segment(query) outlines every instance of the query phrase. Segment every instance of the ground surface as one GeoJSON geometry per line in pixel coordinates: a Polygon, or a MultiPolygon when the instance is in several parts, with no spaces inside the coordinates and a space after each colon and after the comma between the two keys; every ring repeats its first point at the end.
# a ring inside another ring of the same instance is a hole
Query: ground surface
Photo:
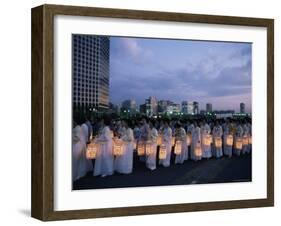
{"type": "MultiPolygon", "coordinates": [[[[156,170],[152,171],[146,168],[144,163],[139,161],[137,156],[134,156],[134,168],[132,173],[128,175],[116,174],[104,178],[100,177],[93,177],[90,172],[84,177],[74,182],[73,190],[82,189],[116,188],[125,187],[150,186],[173,185],[193,184],[214,183],[237,182],[246,182],[251,181],[251,154],[246,154],[248,155],[236,156],[231,157],[233,158],[223,157],[219,159],[212,158],[208,160],[204,159],[196,162],[189,160],[185,161],[184,164],[171,164],[171,166],[166,168],[158,165],[156,170]]],[[[172,156],[171,162],[174,162],[174,156],[172,156]]]]}

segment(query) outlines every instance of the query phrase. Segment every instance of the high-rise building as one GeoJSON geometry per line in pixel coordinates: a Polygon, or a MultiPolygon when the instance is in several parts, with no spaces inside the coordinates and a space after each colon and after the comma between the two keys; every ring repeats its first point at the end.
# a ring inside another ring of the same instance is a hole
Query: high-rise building
{"type": "Polygon", "coordinates": [[[197,102],[193,102],[194,108],[194,114],[199,114],[199,103],[197,102]]]}
{"type": "Polygon", "coordinates": [[[91,110],[98,111],[108,111],[109,105],[109,58],[110,42],[109,38],[104,36],[84,35],[72,35],[73,59],[73,107],[77,109],[91,110]]]}
{"type": "Polygon", "coordinates": [[[151,96],[150,98],[149,96],[149,98],[145,100],[146,109],[146,113],[148,116],[152,116],[157,114],[158,112],[158,103],[156,97],[151,96]]]}
{"type": "Polygon", "coordinates": [[[245,104],[244,103],[240,103],[240,113],[244,113],[243,114],[245,113],[245,104]]]}
{"type": "Polygon", "coordinates": [[[182,102],[182,109],[181,109],[183,113],[188,114],[194,114],[194,106],[193,102],[183,101],[182,102]]]}
{"type": "Polygon", "coordinates": [[[122,102],[122,110],[125,110],[132,114],[135,114],[136,112],[136,101],[131,99],[132,100],[126,100],[122,102]]]}
{"type": "Polygon", "coordinates": [[[206,112],[212,112],[212,104],[211,103],[207,103],[206,106],[206,112]]]}
{"type": "Polygon", "coordinates": [[[180,113],[181,110],[180,105],[181,104],[173,103],[167,106],[167,113],[171,114],[180,113]]]}

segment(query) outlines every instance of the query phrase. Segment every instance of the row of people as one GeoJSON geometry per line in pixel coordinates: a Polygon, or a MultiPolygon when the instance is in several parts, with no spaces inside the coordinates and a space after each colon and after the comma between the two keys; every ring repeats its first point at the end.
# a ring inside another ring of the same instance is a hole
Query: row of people
{"type": "MultiPolygon", "coordinates": [[[[82,145],[84,150],[80,151],[81,156],[74,155],[74,161],[77,160],[73,165],[73,181],[85,175],[85,173],[92,170],[94,176],[103,176],[112,175],[115,171],[119,173],[128,174],[132,172],[133,168],[133,151],[141,148],[146,149],[147,144],[151,153],[140,156],[140,161],[144,161],[147,167],[152,170],[156,169],[157,153],[157,146],[159,151],[165,149],[165,158],[159,159],[159,164],[165,167],[170,166],[172,149],[177,149],[174,141],[180,141],[180,151],[175,158],[175,164],[181,164],[189,158],[196,161],[205,158],[210,158],[214,156],[218,158],[224,155],[231,157],[233,151],[237,155],[251,151],[251,144],[242,143],[239,147],[235,145],[236,141],[246,138],[251,139],[251,127],[250,123],[238,123],[234,124],[228,123],[221,125],[217,122],[213,125],[212,130],[209,124],[203,121],[200,125],[197,123],[192,123],[185,127],[181,124],[177,122],[171,127],[169,121],[163,121],[162,125],[157,130],[154,122],[147,122],[146,119],[143,119],[140,126],[135,126],[133,130],[129,124],[124,121],[116,127],[113,127],[110,121],[101,120],[101,128],[94,142],[99,144],[99,148],[96,150],[94,167],[91,168],[91,162],[85,158],[86,154],[86,145],[82,145]],[[123,141],[122,148],[122,154],[114,155],[114,135],[123,141]],[[232,139],[232,145],[228,144],[229,134],[232,139]],[[161,148],[158,141],[161,137],[161,148]],[[218,146],[216,142],[220,143],[218,146]]],[[[91,138],[91,125],[86,122],[80,126],[82,138],[80,142],[85,144],[87,140],[91,138]]],[[[78,153],[76,144],[73,151],[78,153]]],[[[78,130],[75,126],[74,131],[78,130]]]]}

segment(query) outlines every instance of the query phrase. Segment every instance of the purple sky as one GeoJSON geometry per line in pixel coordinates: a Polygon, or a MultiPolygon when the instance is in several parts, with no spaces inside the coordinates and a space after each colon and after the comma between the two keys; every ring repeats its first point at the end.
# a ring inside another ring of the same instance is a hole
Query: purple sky
{"type": "Polygon", "coordinates": [[[252,74],[251,69],[252,48],[250,43],[242,43],[220,42],[156,39],[132,38],[110,37],[110,101],[117,105],[127,99],[135,99],[138,104],[142,104],[147,96],[154,96],[159,100],[166,99],[181,103],[183,100],[199,102],[199,108],[204,110],[207,102],[213,103],[213,110],[225,110],[232,109],[239,111],[239,103],[243,101],[246,105],[246,111],[251,113],[251,78],[252,74]]]}

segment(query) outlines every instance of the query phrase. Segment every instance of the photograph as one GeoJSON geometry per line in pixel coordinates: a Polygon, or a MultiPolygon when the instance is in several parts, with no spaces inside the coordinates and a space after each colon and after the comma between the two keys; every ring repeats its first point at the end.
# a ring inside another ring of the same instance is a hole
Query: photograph
{"type": "Polygon", "coordinates": [[[185,185],[219,183],[252,182],[252,43],[196,40],[108,36],[81,34],[72,34],[72,186],[72,190],[116,188],[156,186],[185,185]]]}

